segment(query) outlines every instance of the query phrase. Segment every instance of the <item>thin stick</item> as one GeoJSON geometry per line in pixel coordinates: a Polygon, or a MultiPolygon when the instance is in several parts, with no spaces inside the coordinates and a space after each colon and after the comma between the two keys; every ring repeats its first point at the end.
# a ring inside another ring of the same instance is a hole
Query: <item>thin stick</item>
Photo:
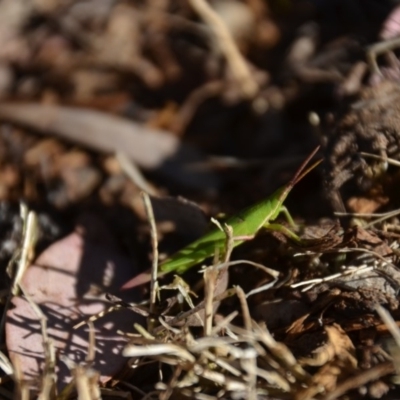
{"type": "MultiPolygon", "coordinates": [[[[143,198],[146,211],[151,230],[152,256],[153,257],[152,262],[151,276],[150,289],[150,303],[149,307],[151,315],[155,313],[156,299],[157,295],[158,283],[157,279],[158,271],[158,245],[157,232],[155,222],[154,214],[150,198],[148,194],[143,191],[141,194],[143,198]]],[[[152,329],[151,325],[156,321],[152,318],[149,318],[149,323],[148,330],[151,331],[152,329]]]]}
{"type": "Polygon", "coordinates": [[[214,33],[219,46],[226,58],[227,62],[230,67],[232,75],[235,77],[242,91],[243,96],[246,98],[253,98],[259,90],[258,85],[255,80],[254,80],[246,62],[236,45],[228,29],[223,21],[215,11],[210,6],[205,0],[189,0],[189,2],[193,8],[210,27],[214,33]]]}

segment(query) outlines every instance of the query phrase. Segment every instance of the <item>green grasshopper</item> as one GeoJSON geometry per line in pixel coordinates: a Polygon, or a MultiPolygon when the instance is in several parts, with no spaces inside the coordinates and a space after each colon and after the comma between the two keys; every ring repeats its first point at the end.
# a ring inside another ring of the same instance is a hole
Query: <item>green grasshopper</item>
{"type": "MultiPolygon", "coordinates": [[[[300,244],[301,239],[293,232],[284,226],[271,223],[282,213],[284,214],[291,225],[296,226],[287,209],[283,204],[292,188],[306,175],[323,160],[319,160],[306,169],[307,165],[319,149],[319,145],[307,158],[302,164],[289,183],[276,190],[272,195],[256,204],[245,209],[236,215],[227,219],[226,224],[232,227],[234,243],[233,241],[233,247],[237,247],[244,242],[253,238],[261,228],[283,232],[286,235],[300,244]]],[[[217,253],[222,255],[226,249],[227,240],[226,233],[222,230],[216,227],[169,258],[159,265],[159,278],[169,272],[180,274],[185,272],[193,266],[202,262],[217,253]]],[[[150,280],[150,272],[146,271],[124,284],[122,289],[129,289],[147,282],[150,280]]]]}

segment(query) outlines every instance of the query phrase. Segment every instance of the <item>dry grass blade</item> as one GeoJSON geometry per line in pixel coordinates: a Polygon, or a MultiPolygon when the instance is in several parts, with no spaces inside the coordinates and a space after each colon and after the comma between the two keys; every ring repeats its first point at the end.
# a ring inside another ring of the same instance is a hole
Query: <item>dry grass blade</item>
{"type": "Polygon", "coordinates": [[[18,286],[29,264],[32,260],[34,256],[34,248],[36,244],[38,237],[38,223],[36,214],[32,211],[28,211],[27,206],[21,203],[21,215],[23,222],[23,239],[21,253],[18,264],[13,281],[13,285],[11,291],[13,295],[18,295],[18,286]]]}
{"type": "Polygon", "coordinates": [[[393,358],[393,362],[398,376],[400,374],[400,330],[397,325],[388,311],[378,304],[376,307],[376,311],[377,311],[380,317],[385,324],[389,330],[394,339],[395,343],[395,347],[390,345],[393,358]]]}
{"type": "MultiPolygon", "coordinates": [[[[204,334],[205,336],[209,336],[212,330],[213,314],[213,308],[215,287],[217,283],[218,277],[218,272],[214,267],[210,267],[205,270],[204,274],[205,288],[205,301],[204,299],[205,306],[204,311],[205,309],[205,313],[204,334]]],[[[220,272],[224,273],[225,271],[220,272]]]]}
{"type": "Polygon", "coordinates": [[[57,377],[55,369],[56,360],[55,351],[52,339],[49,338],[47,331],[47,319],[41,310],[27,294],[22,286],[19,286],[22,292],[34,311],[38,317],[40,322],[41,327],[41,331],[43,339],[43,346],[45,358],[45,364],[43,368],[41,388],[40,393],[38,397],[39,400],[46,400],[55,396],[56,390],[57,377]]]}
{"type": "Polygon", "coordinates": [[[188,352],[179,346],[171,344],[154,344],[145,346],[127,345],[123,351],[123,355],[127,357],[138,357],[149,356],[166,355],[164,354],[175,356],[178,358],[185,360],[189,362],[194,362],[195,358],[188,352]]]}
{"type": "MultiPolygon", "coordinates": [[[[157,231],[155,221],[154,214],[150,198],[148,194],[142,191],[142,195],[146,211],[147,216],[151,230],[151,241],[153,254],[152,255],[151,282],[150,280],[150,312],[154,313],[156,305],[156,302],[158,286],[157,278],[158,272],[158,246],[157,231]]],[[[149,326],[150,331],[155,321],[150,317],[148,322],[149,326]]]]}
{"type": "Polygon", "coordinates": [[[4,353],[0,351],[0,367],[6,375],[13,375],[14,371],[14,369],[10,361],[4,353]]]}
{"type": "Polygon", "coordinates": [[[252,328],[252,323],[250,314],[245,294],[243,290],[239,287],[236,287],[236,293],[239,299],[241,305],[243,318],[244,322],[245,328],[250,331],[252,328]]]}
{"type": "Polygon", "coordinates": [[[334,400],[345,394],[347,392],[352,389],[356,389],[370,382],[378,379],[394,372],[395,368],[391,362],[387,362],[376,366],[370,369],[348,379],[337,387],[337,388],[322,399],[324,400],[334,400]]]}

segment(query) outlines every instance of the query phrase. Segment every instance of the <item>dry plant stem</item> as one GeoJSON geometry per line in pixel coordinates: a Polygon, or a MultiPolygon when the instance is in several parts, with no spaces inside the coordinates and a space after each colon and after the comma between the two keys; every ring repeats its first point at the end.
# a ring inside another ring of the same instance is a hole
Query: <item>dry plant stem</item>
{"type": "MultiPolygon", "coordinates": [[[[219,270],[227,268],[227,267],[239,264],[246,264],[251,265],[264,271],[268,274],[272,276],[274,279],[273,283],[275,283],[279,276],[279,272],[272,269],[266,267],[260,264],[245,260],[239,260],[235,261],[226,262],[214,267],[219,269],[219,270]]],[[[202,301],[192,309],[187,311],[183,313],[178,316],[168,320],[168,324],[174,325],[183,320],[190,317],[195,313],[204,308],[206,302],[202,301]]],[[[214,297],[213,302],[218,302],[237,293],[236,288],[231,288],[221,294],[214,297]]],[[[165,329],[163,326],[159,326],[151,333],[156,334],[165,329]]]]}
{"type": "Polygon", "coordinates": [[[244,352],[244,356],[241,360],[241,365],[243,370],[247,372],[247,378],[246,380],[248,384],[247,387],[247,394],[246,398],[250,400],[257,400],[257,354],[254,348],[248,347],[244,352]]]}
{"type": "MultiPolygon", "coordinates": [[[[153,254],[151,275],[150,290],[150,313],[154,314],[156,306],[158,284],[157,280],[158,270],[158,247],[157,232],[155,222],[154,214],[150,198],[148,194],[144,192],[141,192],[144,202],[146,212],[151,230],[151,238],[153,254]]],[[[148,330],[151,331],[154,325],[155,321],[153,318],[149,318],[148,326],[148,330]]]]}
{"type": "Polygon", "coordinates": [[[78,396],[79,400],[91,400],[92,398],[90,394],[90,390],[89,385],[87,374],[84,368],[80,366],[76,366],[73,371],[73,373],[78,394],[78,396]]]}
{"type": "Polygon", "coordinates": [[[168,331],[169,331],[177,335],[179,335],[181,333],[181,329],[177,328],[173,328],[172,326],[168,325],[168,323],[160,317],[158,320],[159,320],[160,324],[161,325],[168,331]]]}
{"type": "MultiPolygon", "coordinates": [[[[277,284],[277,278],[272,281],[266,284],[256,288],[250,291],[246,294],[246,298],[248,298],[253,295],[264,291],[268,290],[277,284]]],[[[289,274],[287,277],[282,280],[284,281],[279,282],[278,288],[279,287],[283,286],[290,276],[289,274]]]]}
{"type": "Polygon", "coordinates": [[[22,369],[18,362],[17,362],[15,366],[14,375],[14,379],[16,383],[15,388],[15,394],[13,398],[14,399],[24,400],[28,400],[30,399],[29,392],[29,388],[27,384],[24,380],[24,376],[22,370],[22,369]]]}
{"type": "Polygon", "coordinates": [[[55,393],[54,386],[54,379],[52,375],[53,374],[45,373],[42,379],[41,389],[38,398],[38,400],[47,400],[53,398],[55,393]]]}
{"type": "Polygon", "coordinates": [[[42,389],[40,394],[38,398],[40,400],[46,400],[49,398],[54,398],[55,394],[56,375],[55,370],[55,366],[56,362],[55,357],[55,350],[53,345],[53,341],[49,337],[47,333],[47,319],[39,307],[33,301],[23,288],[23,286],[19,285],[21,291],[40,321],[42,337],[43,337],[43,344],[45,359],[45,365],[43,370],[42,385],[42,389]]]}
{"type": "MultiPolygon", "coordinates": [[[[30,262],[33,258],[34,252],[34,247],[36,243],[38,236],[38,226],[37,217],[35,213],[31,211],[23,210],[23,215],[27,212],[27,216],[24,220],[24,230],[22,247],[21,254],[18,265],[13,282],[11,291],[13,295],[17,295],[19,291],[18,292],[18,287],[21,280],[30,262]]],[[[26,205],[21,207],[26,208],[26,205]]]]}
{"type": "MultiPolygon", "coordinates": [[[[225,223],[223,229],[226,235],[226,249],[223,262],[228,263],[230,259],[234,246],[234,242],[235,238],[233,236],[233,227],[226,224],[225,223]]],[[[223,272],[222,270],[221,273],[223,272]]]]}
{"type": "Polygon", "coordinates": [[[207,350],[206,350],[201,353],[208,359],[208,360],[216,364],[221,368],[224,369],[233,375],[237,377],[239,377],[243,374],[236,368],[235,368],[227,362],[219,358],[214,354],[207,350]]]}
{"type": "Polygon", "coordinates": [[[10,306],[12,296],[19,294],[19,284],[30,262],[34,256],[34,250],[38,236],[38,223],[36,214],[28,209],[24,203],[20,203],[20,212],[23,223],[23,234],[21,248],[17,250],[13,257],[7,270],[7,273],[12,277],[12,286],[10,291],[8,294],[2,317],[0,324],[0,340],[3,340],[3,335],[7,311],[10,306]],[[12,266],[17,258],[18,260],[15,272],[13,272],[12,266]]]}
{"type": "Polygon", "coordinates": [[[239,299],[241,305],[242,311],[242,315],[244,323],[245,329],[250,331],[251,329],[252,331],[252,323],[251,318],[245,293],[241,287],[238,286],[234,289],[236,289],[236,293],[239,299]]]}
{"type": "Polygon", "coordinates": [[[224,54],[232,74],[237,81],[242,92],[244,98],[250,99],[255,97],[259,89],[257,83],[253,78],[247,64],[236,45],[229,31],[224,23],[218,15],[205,0],[188,0],[191,5],[205,22],[210,26],[214,33],[217,41],[221,50],[224,54]]]}
{"type": "Polygon", "coordinates": [[[144,338],[146,339],[153,340],[156,338],[147,331],[145,329],[143,326],[137,323],[135,323],[134,326],[135,330],[144,338]]]}
{"type": "MultiPolygon", "coordinates": [[[[375,257],[381,261],[385,264],[390,266],[397,270],[397,266],[377,253],[371,250],[360,248],[345,248],[337,250],[330,251],[326,251],[326,253],[348,253],[355,252],[369,254],[375,257]]],[[[301,282],[296,284],[291,285],[292,288],[303,286],[307,284],[313,285],[326,281],[331,280],[337,277],[346,275],[356,272],[351,270],[350,272],[344,271],[343,273],[339,273],[329,276],[325,278],[317,278],[313,280],[301,282]]],[[[399,287],[399,283],[395,281],[383,271],[376,266],[362,266],[357,268],[357,271],[362,272],[372,269],[384,276],[393,285],[398,289],[399,287]]],[[[307,252],[307,254],[319,254],[314,252],[307,252]]],[[[311,288],[307,288],[302,290],[305,291],[311,288]]]]}
{"type": "MultiPolygon", "coordinates": [[[[168,324],[173,325],[174,325],[198,312],[202,309],[204,308],[204,301],[202,301],[192,309],[189,310],[169,320],[168,319],[168,324]]],[[[233,288],[229,289],[220,295],[214,297],[213,302],[218,302],[223,300],[234,295],[237,291],[233,288]]],[[[155,335],[159,333],[165,329],[166,328],[162,326],[158,326],[151,332],[155,335]]]]}
{"type": "Polygon", "coordinates": [[[87,363],[91,363],[94,361],[95,357],[95,331],[93,322],[89,322],[87,323],[89,330],[89,338],[88,353],[86,357],[86,361],[87,363]]]}
{"type": "Polygon", "coordinates": [[[222,329],[227,329],[229,324],[231,323],[233,319],[237,317],[238,313],[238,311],[234,311],[226,317],[221,321],[219,321],[213,329],[210,336],[217,336],[222,329]]]}
{"type": "Polygon", "coordinates": [[[182,368],[178,365],[175,369],[169,383],[167,388],[165,392],[160,394],[159,399],[162,400],[168,400],[171,396],[173,392],[173,390],[175,386],[178,382],[178,379],[182,371],[182,368]]]}
{"type": "Polygon", "coordinates": [[[131,310],[136,313],[145,317],[149,317],[150,315],[149,311],[135,304],[131,303],[126,303],[121,300],[115,296],[109,294],[108,299],[117,303],[98,313],[91,316],[87,319],[80,322],[73,326],[73,329],[77,329],[89,322],[93,322],[111,312],[118,310],[122,308],[127,308],[131,310]]]}
{"type": "Polygon", "coordinates": [[[321,400],[334,400],[340,397],[350,390],[359,388],[372,381],[377,380],[387,375],[395,373],[395,369],[393,363],[389,362],[385,362],[375,366],[359,374],[348,379],[336,387],[335,389],[321,400]]]}
{"type": "Polygon", "coordinates": [[[90,372],[89,379],[91,395],[91,399],[94,400],[100,400],[102,399],[101,395],[102,391],[99,386],[98,382],[99,378],[99,373],[96,371],[91,370],[90,372]]]}
{"type": "Polygon", "coordinates": [[[275,358],[288,369],[290,370],[293,375],[297,378],[302,381],[307,380],[311,377],[309,375],[298,362],[288,347],[283,343],[276,341],[269,331],[266,326],[263,329],[254,322],[252,323],[255,327],[255,332],[259,338],[270,351],[275,358]]]}
{"type": "MultiPolygon", "coordinates": [[[[388,219],[396,216],[400,214],[400,208],[395,210],[384,213],[374,213],[370,214],[360,213],[335,212],[336,217],[337,216],[350,216],[355,217],[366,218],[379,217],[379,218],[375,220],[370,222],[364,226],[364,230],[365,229],[369,228],[388,219]]],[[[343,234],[342,232],[341,235],[343,234]]]]}
{"type": "Polygon", "coordinates": [[[377,304],[375,308],[380,317],[387,327],[393,337],[395,341],[397,346],[400,348],[400,331],[392,317],[389,312],[385,309],[379,304],[377,304]]]}
{"type": "MultiPolygon", "coordinates": [[[[400,209],[397,209],[392,211],[381,213],[359,213],[353,212],[355,213],[349,212],[335,212],[334,215],[339,217],[340,216],[346,216],[355,217],[366,218],[379,217],[383,217],[386,219],[400,214],[400,209]]],[[[376,223],[383,222],[379,220],[376,220],[378,221],[374,223],[376,223]]]]}
{"type": "Polygon", "coordinates": [[[14,373],[14,369],[10,361],[4,353],[0,351],[0,367],[6,375],[11,375],[14,373]]]}
{"type": "Polygon", "coordinates": [[[135,164],[126,154],[121,152],[116,152],[116,158],[122,169],[127,176],[131,179],[133,183],[137,186],[143,191],[149,194],[149,195],[157,197],[158,195],[157,191],[148,183],[139,169],[135,164]]]}
{"type": "Polygon", "coordinates": [[[348,269],[342,272],[337,273],[321,278],[316,278],[309,280],[300,282],[290,285],[291,288],[297,288],[303,286],[307,286],[301,290],[302,292],[306,292],[316,285],[319,284],[331,281],[337,278],[346,276],[351,275],[355,275],[367,272],[375,268],[372,266],[368,266],[364,265],[353,269],[348,269]]]}
{"type": "Polygon", "coordinates": [[[400,37],[395,38],[379,42],[372,45],[367,49],[367,59],[369,63],[372,72],[378,74],[382,76],[382,74],[378,66],[376,59],[378,55],[388,52],[397,48],[400,46],[400,37]]]}
{"type": "MultiPolygon", "coordinates": [[[[205,289],[205,311],[204,334],[205,336],[209,336],[212,330],[213,312],[213,300],[216,284],[218,278],[219,272],[213,267],[211,267],[206,269],[204,273],[205,289]]],[[[224,271],[220,272],[224,274],[224,271]]]]}
{"type": "MultiPolygon", "coordinates": [[[[205,336],[209,336],[212,330],[213,312],[213,300],[215,289],[218,284],[222,280],[224,275],[227,274],[228,266],[219,271],[215,267],[207,268],[204,274],[205,286],[205,319],[204,332],[205,336]]],[[[226,236],[226,249],[224,257],[224,263],[228,263],[233,249],[233,230],[231,226],[225,224],[224,229],[226,236]]]]}

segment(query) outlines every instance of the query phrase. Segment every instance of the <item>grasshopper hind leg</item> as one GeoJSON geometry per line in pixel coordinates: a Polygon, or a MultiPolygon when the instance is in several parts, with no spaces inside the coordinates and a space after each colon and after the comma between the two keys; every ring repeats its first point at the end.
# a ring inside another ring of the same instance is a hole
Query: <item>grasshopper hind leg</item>
{"type": "MultiPolygon", "coordinates": [[[[291,230],[288,228],[280,224],[276,223],[266,223],[264,226],[266,229],[280,232],[284,234],[291,239],[297,243],[301,243],[301,241],[300,237],[291,230]]],[[[294,221],[289,211],[286,206],[282,205],[281,206],[279,212],[279,214],[283,214],[290,225],[293,229],[297,229],[297,225],[294,221]]]]}
{"type": "Polygon", "coordinates": [[[288,228],[280,224],[275,223],[273,224],[268,224],[264,225],[264,228],[273,231],[282,233],[294,241],[299,244],[303,242],[302,241],[300,237],[288,228]]]}
{"type": "Polygon", "coordinates": [[[293,229],[297,228],[297,224],[294,221],[289,211],[286,206],[282,205],[280,210],[279,213],[282,213],[285,217],[288,222],[291,226],[293,229]]]}

